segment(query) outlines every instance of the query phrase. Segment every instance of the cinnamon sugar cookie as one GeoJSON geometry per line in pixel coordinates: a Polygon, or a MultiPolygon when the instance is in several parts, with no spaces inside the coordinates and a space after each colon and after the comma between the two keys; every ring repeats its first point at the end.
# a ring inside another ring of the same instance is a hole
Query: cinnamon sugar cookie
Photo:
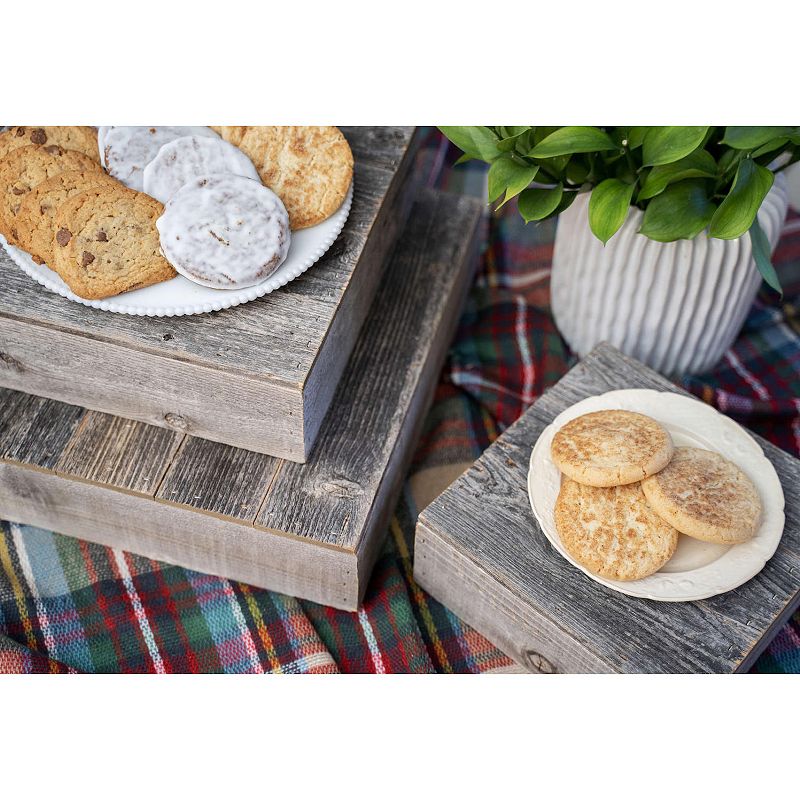
{"type": "Polygon", "coordinates": [[[583,415],[567,423],[555,434],[551,446],[551,455],[556,466],[568,477],[580,483],[592,486],[605,487],[623,485],[636,482],[659,471],[668,464],[673,452],[673,444],[669,434],[657,421],[639,413],[622,410],[604,410],[583,415]]]}
{"type": "MultiPolygon", "coordinates": [[[[353,156],[347,141],[338,128],[331,126],[247,126],[237,144],[255,165],[264,184],[279,196],[288,210],[292,230],[310,227],[330,217],[339,207],[345,198],[353,176],[353,156]]],[[[237,127],[229,126],[220,128],[223,136],[237,138],[241,132],[237,127]]]]}
{"type": "Polygon", "coordinates": [[[650,508],[639,483],[605,488],[583,485],[567,478],[562,485],[555,507],[555,523],[562,544],[572,558],[593,573],[605,578],[622,581],[641,579],[659,570],[674,554],[678,540],[678,531],[663,520],[650,508]]]}
{"type": "Polygon", "coordinates": [[[210,126],[212,130],[219,134],[224,139],[233,145],[238,147],[247,129],[247,126],[210,126]]]}
{"type": "Polygon", "coordinates": [[[756,487],[741,469],[718,453],[693,447],[678,447],[668,465],[658,473],[642,482],[642,488],[650,505],[659,516],[684,534],[705,541],[723,544],[736,544],[752,538],[758,529],[762,512],[762,504],[756,487]]]}

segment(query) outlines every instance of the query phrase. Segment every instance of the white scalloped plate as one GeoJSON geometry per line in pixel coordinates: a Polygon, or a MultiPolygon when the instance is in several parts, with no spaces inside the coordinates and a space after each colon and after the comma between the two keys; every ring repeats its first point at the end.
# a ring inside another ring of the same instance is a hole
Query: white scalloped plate
{"type": "Polygon", "coordinates": [[[292,233],[291,245],[286,261],[266,280],[254,286],[243,289],[230,290],[216,289],[199,285],[182,276],[148,287],[101,300],[86,300],[75,295],[58,275],[46,266],[36,264],[27,252],[8,244],[0,234],[0,242],[13,261],[28,275],[51,291],[63,297],[90,307],[112,312],[143,316],[177,316],[199,314],[225,309],[251,301],[283,286],[303,273],[322,257],[339,235],[348,217],[353,197],[352,182],[346,197],[338,210],[331,217],[315,226],[292,233]]]}
{"type": "Polygon", "coordinates": [[[528,491],[533,512],[545,535],[557,551],[568,561],[598,583],[624,594],[659,601],[691,601],[703,599],[732,590],[756,575],[774,553],[780,541],[784,525],[784,495],[778,476],[758,444],[741,426],[701,401],[673,393],[642,389],[613,391],[586,399],[561,412],[542,433],[532,450],[528,479],[528,491]],[[605,579],[590,572],[572,559],[562,546],[554,521],[554,510],[561,483],[561,474],[551,458],[550,449],[553,436],[565,423],[586,413],[608,409],[622,409],[640,412],[657,420],[669,431],[676,446],[695,446],[719,452],[745,472],[758,488],[764,510],[762,523],[754,538],[747,542],[733,546],[709,544],[681,535],[675,555],[661,570],[643,579],[623,582],[605,579]]]}

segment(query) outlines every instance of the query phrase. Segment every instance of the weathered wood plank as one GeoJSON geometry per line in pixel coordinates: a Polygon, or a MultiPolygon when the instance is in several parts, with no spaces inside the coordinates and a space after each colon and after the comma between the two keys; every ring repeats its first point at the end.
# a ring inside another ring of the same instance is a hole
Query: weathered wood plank
{"type": "Polygon", "coordinates": [[[703,601],[692,603],[660,603],[624,596],[598,585],[559,556],[541,532],[528,504],[526,477],[531,448],[546,425],[565,408],[585,397],[613,389],[643,387],[681,391],[663,377],[606,346],[600,346],[543,396],[522,418],[505,432],[466,473],[424,511],[420,517],[415,574],[422,585],[518,661],[531,664],[524,654],[530,649],[563,671],[583,671],[599,660],[618,672],[730,672],[745,669],[767,643],[777,619],[785,617],[800,601],[800,466],[796,460],[755,436],[781,477],[786,497],[786,526],[780,548],[759,575],[737,590],[703,601]],[[463,589],[469,583],[482,586],[480,593],[463,589]]]}
{"type": "Polygon", "coordinates": [[[357,573],[354,554],[332,548],[322,548],[310,541],[279,535],[270,536],[246,524],[108,488],[26,468],[15,463],[0,462],[0,508],[3,518],[48,529],[156,559],[345,609],[354,609],[357,603],[358,587],[351,577],[357,573]]]}
{"type": "Polygon", "coordinates": [[[439,585],[441,574],[447,574],[449,581],[460,588],[448,607],[462,619],[468,620],[475,629],[481,631],[491,630],[493,643],[530,671],[547,674],[561,672],[604,673],[615,672],[614,667],[592,650],[591,646],[575,640],[564,632],[557,622],[527,604],[521,603],[513,591],[484,571],[477,562],[467,556],[421,521],[416,528],[414,576],[418,583],[428,590],[439,585]],[[491,587],[491,602],[485,602],[487,586],[491,587]],[[550,658],[543,657],[542,652],[547,652],[550,658]]]}
{"type": "Polygon", "coordinates": [[[423,377],[425,364],[434,364],[437,371],[444,356],[445,337],[435,353],[429,351],[444,323],[451,332],[464,294],[469,270],[448,268],[452,264],[471,263],[480,208],[471,198],[457,199],[431,193],[424,195],[426,205],[413,210],[407,229],[388,266],[386,278],[352,358],[358,369],[350,369],[341,382],[333,405],[337,412],[326,417],[318,447],[306,465],[284,464],[270,488],[255,524],[272,529],[294,530],[328,544],[353,549],[374,509],[386,506],[375,501],[415,398],[424,405],[419,386],[433,383],[423,377]],[[428,313],[414,313],[428,302],[428,313]]]}
{"type": "Polygon", "coordinates": [[[6,390],[0,415],[0,458],[21,463],[34,465],[43,469],[52,469],[58,460],[85,412],[83,408],[6,390]]]}
{"type": "Polygon", "coordinates": [[[345,126],[340,128],[347,139],[356,160],[375,164],[392,169],[397,168],[400,158],[399,154],[408,138],[408,129],[401,126],[345,126]]]}
{"type": "Polygon", "coordinates": [[[193,437],[186,437],[184,444],[168,471],[156,495],[158,499],[246,522],[253,522],[269,484],[280,465],[280,461],[265,455],[193,437]]]}
{"type": "Polygon", "coordinates": [[[404,223],[415,183],[407,179],[414,159],[413,129],[404,128],[383,136],[368,129],[357,129],[348,134],[357,153],[375,152],[372,157],[357,158],[352,213],[336,243],[312,269],[279,292],[221,313],[177,318],[146,318],[97,312],[44,291],[0,252],[5,287],[0,297],[0,385],[60,400],[299,461],[307,456],[375,291],[386,254],[404,223]],[[242,430],[250,430],[249,441],[243,441],[242,430]],[[256,418],[269,424],[252,425],[256,418]],[[66,357],[72,369],[63,368],[66,357]]]}
{"type": "Polygon", "coordinates": [[[183,438],[183,434],[123,418],[97,412],[86,412],[81,424],[72,437],[55,466],[58,473],[150,496],[154,495],[183,438]]]}
{"type": "MultiPolygon", "coordinates": [[[[89,412],[56,467],[58,474],[8,461],[0,471],[0,516],[47,527],[203,571],[215,573],[342,608],[355,609],[363,593],[408,461],[459,313],[473,267],[479,202],[428,191],[421,195],[371,310],[309,464],[305,466],[142,425],[89,412]],[[255,527],[253,517],[272,486],[286,500],[288,513],[280,515],[274,503],[255,527]],[[166,470],[155,497],[149,497],[156,475],[166,470]],[[146,454],[133,445],[138,440],[146,454]]],[[[28,396],[9,392],[10,402],[0,407],[0,433],[4,418],[17,419],[12,405],[28,396]]]]}
{"type": "Polygon", "coordinates": [[[4,344],[24,366],[3,378],[7,386],[47,397],[56,396],[69,403],[97,410],[115,407],[121,409],[119,416],[193,435],[214,439],[222,436],[239,446],[251,449],[269,449],[288,458],[302,459],[304,455],[301,387],[270,383],[243,375],[235,376],[210,368],[147,353],[120,345],[103,342],[53,329],[46,329],[0,316],[0,335],[4,344]],[[219,418],[227,420],[221,428],[219,418]],[[78,381],[75,376],[87,376],[78,381]]]}
{"type": "Polygon", "coordinates": [[[397,241],[400,227],[405,225],[417,194],[417,176],[406,178],[405,187],[399,187],[396,182],[393,189],[387,194],[387,203],[391,204],[393,211],[391,215],[383,214],[374,219],[367,241],[363,249],[359,265],[363,265],[356,276],[350,280],[347,291],[338,302],[334,316],[316,355],[313,368],[307,373],[303,388],[303,410],[305,457],[310,454],[338,384],[384,273],[384,263],[388,261],[392,245],[397,241]]]}

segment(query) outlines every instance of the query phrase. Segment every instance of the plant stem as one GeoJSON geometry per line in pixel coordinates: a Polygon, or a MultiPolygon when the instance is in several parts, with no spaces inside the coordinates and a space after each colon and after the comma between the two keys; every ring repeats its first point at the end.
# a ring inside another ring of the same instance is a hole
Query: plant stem
{"type": "Polygon", "coordinates": [[[631,153],[627,145],[623,146],[628,165],[634,175],[638,175],[638,171],[636,167],[631,153]]]}

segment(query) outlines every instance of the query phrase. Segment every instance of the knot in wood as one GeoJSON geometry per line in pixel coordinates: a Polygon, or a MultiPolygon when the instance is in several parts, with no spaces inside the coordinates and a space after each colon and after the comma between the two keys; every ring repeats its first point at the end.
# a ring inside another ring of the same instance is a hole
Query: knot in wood
{"type": "Polygon", "coordinates": [[[0,365],[13,371],[20,372],[24,371],[22,363],[9,354],[4,352],[0,352],[0,365]]]}
{"type": "Polygon", "coordinates": [[[171,412],[169,412],[164,415],[165,422],[171,427],[181,431],[186,431],[191,427],[188,419],[178,414],[171,412]]]}
{"type": "Polygon", "coordinates": [[[557,671],[554,665],[540,654],[533,650],[529,649],[523,651],[523,662],[531,671],[540,674],[555,674],[557,671]]]}
{"type": "Polygon", "coordinates": [[[321,489],[323,493],[339,498],[350,498],[360,496],[363,492],[363,488],[359,483],[343,478],[335,478],[321,484],[321,489]]]}

